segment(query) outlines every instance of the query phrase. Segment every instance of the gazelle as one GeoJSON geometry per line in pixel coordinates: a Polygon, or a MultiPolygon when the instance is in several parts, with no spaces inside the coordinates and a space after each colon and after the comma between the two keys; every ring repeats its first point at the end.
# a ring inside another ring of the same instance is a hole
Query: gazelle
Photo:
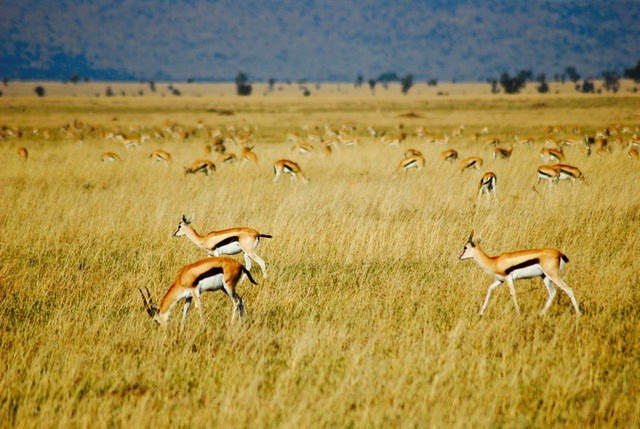
{"type": "Polygon", "coordinates": [[[489,146],[497,146],[499,143],[500,145],[500,139],[496,137],[490,137],[485,139],[485,144],[489,146]]]}
{"type": "Polygon", "coordinates": [[[218,162],[226,164],[230,164],[235,162],[237,158],[235,154],[234,153],[226,152],[228,153],[223,153],[218,156],[218,162]]]}
{"type": "Polygon", "coordinates": [[[19,147],[17,151],[17,153],[21,159],[26,161],[28,158],[28,150],[24,147],[19,147]]]}
{"type": "Polygon", "coordinates": [[[308,179],[304,175],[301,169],[298,164],[292,161],[286,159],[282,159],[274,162],[274,183],[276,183],[282,173],[290,174],[291,180],[296,180],[298,175],[300,176],[304,183],[308,183],[308,179]]]}
{"type": "Polygon", "coordinates": [[[257,164],[258,160],[257,156],[252,152],[253,146],[249,147],[247,146],[243,146],[241,150],[241,154],[242,158],[243,159],[252,163],[257,164]]]}
{"type": "Polygon", "coordinates": [[[120,161],[120,157],[117,153],[111,152],[104,152],[101,157],[102,162],[115,162],[120,161]]]}
{"type": "Polygon", "coordinates": [[[559,175],[557,180],[570,180],[573,182],[577,179],[584,179],[583,173],[576,167],[568,164],[557,164],[550,166],[557,171],[559,175]]]}
{"type": "Polygon", "coordinates": [[[630,147],[627,153],[627,154],[630,159],[639,160],[639,153],[638,149],[634,148],[635,147],[630,147]]]}
{"type": "Polygon", "coordinates": [[[469,169],[474,168],[479,171],[483,164],[483,162],[482,158],[478,157],[470,157],[463,159],[460,163],[460,171],[462,172],[465,170],[469,169]]]}
{"type": "Polygon", "coordinates": [[[190,167],[185,167],[185,174],[193,174],[201,172],[208,176],[212,174],[216,169],[215,165],[212,161],[208,160],[197,160],[191,163],[190,167]]]}
{"type": "Polygon", "coordinates": [[[489,286],[486,297],[480,310],[479,315],[483,314],[487,306],[492,291],[504,282],[508,285],[517,313],[519,314],[519,308],[516,298],[514,282],[518,279],[541,277],[548,291],[549,297],[539,315],[544,315],[554,300],[556,293],[555,284],[568,295],[578,315],[581,315],[580,310],[572,289],[561,277],[561,272],[568,261],[567,256],[557,250],[549,248],[525,250],[506,253],[493,257],[489,256],[478,246],[479,241],[473,242],[473,230],[459,256],[459,260],[473,259],[489,274],[495,277],[495,282],[489,286]]]}
{"type": "Polygon", "coordinates": [[[416,155],[405,158],[401,161],[396,168],[396,172],[406,171],[412,168],[419,170],[425,167],[425,158],[421,155],[416,155]]]}
{"type": "Polygon", "coordinates": [[[251,268],[251,261],[253,260],[260,266],[264,277],[267,277],[265,261],[256,254],[256,250],[260,242],[260,238],[272,238],[272,236],[267,234],[262,234],[254,229],[246,227],[233,228],[217,231],[213,231],[203,236],[197,233],[191,225],[195,216],[193,214],[188,220],[184,214],[182,218],[173,234],[174,237],[185,236],[191,241],[206,252],[209,256],[234,255],[242,252],[244,256],[246,267],[249,271],[251,268]]]}
{"type": "Polygon", "coordinates": [[[444,161],[452,161],[458,159],[458,152],[453,149],[449,149],[444,151],[440,153],[440,159],[444,161]]]}
{"type": "Polygon", "coordinates": [[[409,149],[405,150],[404,155],[406,158],[414,156],[423,156],[422,152],[418,150],[409,148],[411,149],[409,149]]]}
{"type": "Polygon", "coordinates": [[[172,159],[171,155],[167,152],[163,150],[158,149],[153,151],[152,152],[148,158],[152,158],[156,160],[156,162],[161,162],[165,164],[165,165],[169,165],[167,164],[172,161],[172,159]]]}
{"type": "Polygon", "coordinates": [[[406,134],[402,132],[400,134],[396,136],[384,137],[380,138],[385,146],[396,146],[398,145],[406,139],[406,134]]]}
{"type": "Polygon", "coordinates": [[[538,174],[538,185],[541,180],[545,180],[549,181],[549,184],[557,184],[558,179],[559,177],[559,173],[556,169],[551,166],[547,165],[543,165],[538,168],[537,172],[538,174]]]}
{"type": "Polygon", "coordinates": [[[569,136],[561,139],[560,142],[561,145],[567,145],[567,146],[584,144],[586,138],[582,137],[573,137],[569,136]]]}
{"type": "Polygon", "coordinates": [[[181,300],[185,298],[181,328],[184,328],[188,311],[193,301],[200,314],[200,319],[204,323],[202,307],[200,300],[202,292],[222,290],[231,298],[233,306],[231,320],[232,324],[237,312],[241,322],[244,311],[244,301],[236,291],[237,286],[245,274],[251,283],[257,284],[247,269],[240,263],[228,257],[210,257],[185,266],[180,271],[162,299],[159,308],[154,304],[149,292],[146,287],[147,296],[139,289],[147,312],[152,319],[160,325],[166,325],[173,307],[181,300]]]}
{"type": "Polygon", "coordinates": [[[514,137],[515,142],[520,145],[525,145],[532,146],[533,142],[534,144],[534,139],[530,137],[519,138],[516,134],[514,137]]]}
{"type": "Polygon", "coordinates": [[[304,154],[311,153],[315,151],[315,148],[310,144],[302,142],[298,142],[293,146],[292,151],[295,151],[300,154],[304,154]]]}
{"type": "Polygon", "coordinates": [[[548,162],[557,161],[555,162],[561,161],[564,159],[564,155],[562,151],[550,148],[543,148],[541,152],[541,156],[543,160],[543,162],[547,163],[548,162]]]}
{"type": "Polygon", "coordinates": [[[493,195],[494,199],[497,199],[496,188],[497,180],[496,175],[492,172],[486,172],[482,177],[479,184],[477,195],[478,199],[487,192],[487,196],[493,195]]]}
{"type": "Polygon", "coordinates": [[[494,159],[498,158],[503,159],[508,159],[511,155],[513,151],[513,147],[511,145],[508,149],[506,148],[498,147],[494,148],[493,153],[493,157],[494,159]]]}

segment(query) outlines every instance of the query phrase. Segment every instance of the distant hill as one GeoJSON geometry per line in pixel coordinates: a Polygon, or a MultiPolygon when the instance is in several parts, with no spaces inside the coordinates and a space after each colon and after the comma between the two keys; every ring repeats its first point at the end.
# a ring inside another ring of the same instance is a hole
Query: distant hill
{"type": "Polygon", "coordinates": [[[522,69],[532,69],[534,73],[544,72],[550,76],[573,64],[583,76],[599,76],[603,70],[618,70],[632,66],[640,57],[640,1],[579,1],[480,2],[470,1],[326,1],[243,1],[225,0],[214,2],[183,0],[160,2],[130,0],[116,3],[104,0],[88,2],[31,0],[12,4],[4,2],[0,16],[0,76],[33,79],[66,79],[73,73],[99,80],[232,80],[238,71],[245,71],[254,80],[290,80],[353,81],[360,72],[367,80],[384,72],[411,73],[418,79],[477,81],[522,69]]]}

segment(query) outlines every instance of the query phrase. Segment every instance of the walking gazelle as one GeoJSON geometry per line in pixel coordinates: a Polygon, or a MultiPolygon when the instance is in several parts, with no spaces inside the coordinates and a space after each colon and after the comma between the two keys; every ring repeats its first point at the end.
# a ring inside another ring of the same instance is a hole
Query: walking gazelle
{"type": "Polygon", "coordinates": [[[246,227],[233,228],[217,231],[213,231],[203,236],[197,233],[191,225],[195,216],[193,214],[188,220],[184,214],[182,218],[173,234],[174,237],[185,236],[191,241],[206,252],[209,256],[234,255],[243,252],[247,270],[251,270],[251,261],[254,260],[260,267],[264,277],[267,277],[266,270],[266,265],[263,259],[256,254],[256,250],[260,242],[260,238],[272,238],[272,236],[267,234],[262,234],[254,229],[246,227]]]}
{"type": "Polygon", "coordinates": [[[488,273],[494,276],[495,280],[489,287],[479,314],[483,314],[487,306],[492,291],[504,282],[508,285],[517,313],[519,314],[519,307],[516,299],[514,282],[518,279],[541,277],[548,291],[549,297],[539,315],[544,315],[554,300],[556,293],[555,284],[568,295],[578,315],[581,313],[572,289],[564,281],[561,277],[561,272],[568,259],[566,255],[554,249],[549,248],[525,250],[506,253],[493,257],[489,256],[478,246],[479,240],[473,242],[473,230],[459,256],[459,260],[473,259],[488,273]]]}

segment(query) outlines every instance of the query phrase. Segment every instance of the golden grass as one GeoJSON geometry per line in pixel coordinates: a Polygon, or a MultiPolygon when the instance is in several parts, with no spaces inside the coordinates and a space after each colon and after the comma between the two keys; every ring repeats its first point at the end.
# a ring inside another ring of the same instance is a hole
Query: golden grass
{"type": "Polygon", "coordinates": [[[533,189],[545,125],[581,126],[586,133],[616,124],[640,126],[640,98],[628,96],[415,97],[252,97],[98,98],[90,97],[0,98],[1,124],[23,128],[23,138],[9,137],[0,142],[0,183],[0,423],[12,427],[87,426],[408,427],[412,426],[461,427],[636,426],[640,424],[639,265],[635,251],[640,241],[639,166],[618,146],[607,157],[586,156],[577,148],[567,148],[567,158],[585,172],[586,182],[533,189]],[[274,236],[263,240],[258,252],[268,263],[270,278],[262,280],[258,266],[252,270],[259,286],[243,281],[238,290],[247,306],[243,325],[230,326],[231,302],[222,292],[203,295],[205,327],[191,311],[182,336],[179,332],[181,309],[176,307],[166,330],[155,326],[143,310],[137,288],[147,286],[159,301],[181,267],[205,256],[191,242],[170,236],[183,213],[196,212],[194,225],[199,232],[246,225],[274,236]],[[458,262],[457,257],[471,228],[484,237],[484,249],[491,254],[525,248],[556,247],[570,257],[564,278],[573,288],[584,315],[578,319],[561,290],[545,318],[537,316],[547,297],[540,279],[516,282],[521,315],[517,316],[505,286],[495,291],[484,318],[476,315],[491,279],[473,262],[458,262]],[[57,128],[75,119],[107,129],[154,128],[169,120],[190,128],[200,120],[210,129],[248,126],[254,130],[259,165],[220,165],[213,177],[184,176],[182,167],[205,156],[201,149],[208,141],[201,132],[185,141],[152,141],[133,151],[88,132],[81,147],[58,135],[57,128]],[[464,123],[465,135],[449,144],[465,156],[483,156],[484,170],[497,174],[499,203],[474,203],[480,172],[457,173],[457,166],[438,161],[444,146],[428,146],[411,134],[418,124],[439,136],[464,123]],[[285,133],[323,124],[355,124],[361,145],[327,156],[293,154],[285,133]],[[483,126],[508,143],[514,134],[537,138],[534,148],[516,146],[509,161],[491,159],[491,150],[471,138],[483,126]],[[272,161],[285,157],[297,160],[311,181],[307,186],[287,180],[272,184],[272,161]],[[365,132],[369,124],[392,133],[400,122],[411,137],[398,148],[383,147],[365,132]],[[426,170],[392,173],[407,146],[422,150],[427,160],[426,170]],[[174,163],[167,168],[146,158],[155,147],[172,152],[174,163]],[[101,163],[100,154],[108,150],[121,154],[121,163],[101,163]],[[50,141],[29,133],[32,127],[52,129],[50,141]],[[29,148],[29,161],[17,159],[18,146],[29,148]],[[235,112],[230,117],[217,114],[222,108],[235,112]],[[418,118],[399,117],[412,111],[418,118]]]}

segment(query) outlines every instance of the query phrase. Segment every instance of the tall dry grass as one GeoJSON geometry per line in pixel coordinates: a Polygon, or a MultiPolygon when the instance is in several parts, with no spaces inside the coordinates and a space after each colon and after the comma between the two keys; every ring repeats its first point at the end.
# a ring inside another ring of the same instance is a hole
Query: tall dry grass
{"type": "Polygon", "coordinates": [[[80,148],[57,134],[49,142],[28,133],[1,141],[0,282],[0,420],[5,427],[106,426],[359,426],[636,426],[640,420],[639,264],[636,255],[640,234],[639,167],[617,146],[609,156],[588,158],[577,148],[567,148],[568,161],[585,171],[586,183],[535,186],[541,142],[532,148],[516,146],[509,161],[492,160],[490,150],[470,137],[484,125],[506,142],[515,134],[543,138],[545,125],[580,126],[588,132],[615,124],[640,126],[638,97],[427,98],[279,99],[194,98],[184,99],[3,98],[0,103],[3,124],[56,129],[74,119],[105,128],[157,127],[169,119],[193,128],[199,119],[210,128],[249,126],[255,130],[258,165],[219,165],[214,177],[184,176],[182,166],[203,156],[202,147],[208,140],[198,134],[185,142],[146,142],[141,149],[126,151],[119,144],[88,135],[80,148]],[[257,267],[253,271],[259,287],[245,282],[238,288],[247,306],[243,325],[230,326],[231,303],[223,293],[204,294],[205,327],[192,311],[180,335],[180,308],[176,308],[167,329],[157,328],[143,311],[137,288],[146,286],[159,301],[181,266],[205,256],[191,242],[170,237],[182,214],[193,212],[199,232],[245,225],[274,236],[263,241],[258,251],[268,263],[270,278],[263,280],[257,267]],[[561,291],[544,319],[537,316],[547,297],[540,279],[516,282],[521,315],[517,316],[506,288],[497,289],[483,318],[476,315],[491,279],[473,262],[458,262],[457,257],[471,228],[484,237],[483,247],[489,253],[547,246],[560,249],[571,258],[564,277],[573,288],[584,315],[578,319],[561,291]],[[450,142],[463,156],[480,155],[498,178],[498,203],[474,200],[480,172],[458,173],[457,167],[437,160],[443,146],[429,146],[412,136],[399,148],[386,148],[366,135],[368,124],[394,132],[400,122],[410,131],[419,124],[439,135],[465,123],[465,137],[450,142]],[[326,124],[355,124],[361,145],[326,157],[295,155],[284,142],[286,132],[326,124]],[[272,182],[271,162],[284,156],[297,160],[312,183],[272,182]],[[424,151],[427,170],[392,173],[407,146],[424,151]],[[167,168],[146,158],[156,147],[171,151],[175,161],[167,168]],[[100,163],[100,153],[115,149],[124,159],[120,164],[100,163]],[[23,144],[31,153],[26,163],[14,151],[23,144]],[[234,116],[218,116],[213,109],[232,109],[234,116]],[[399,117],[411,111],[419,118],[399,117]]]}

